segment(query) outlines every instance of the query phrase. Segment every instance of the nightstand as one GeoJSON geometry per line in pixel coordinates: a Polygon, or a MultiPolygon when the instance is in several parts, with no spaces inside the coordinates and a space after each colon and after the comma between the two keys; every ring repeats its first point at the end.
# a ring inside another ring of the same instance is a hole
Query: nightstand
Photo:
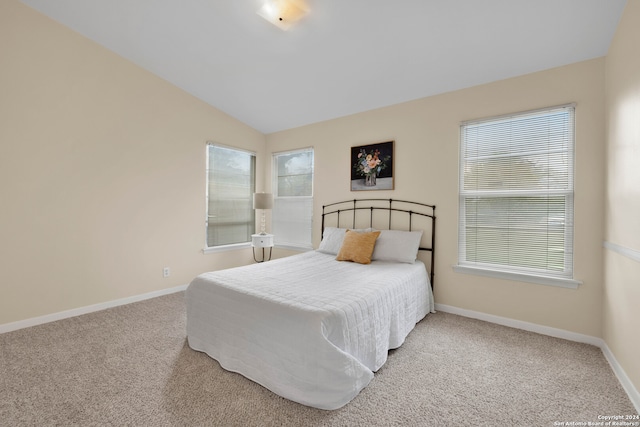
{"type": "Polygon", "coordinates": [[[255,262],[262,262],[267,261],[271,259],[272,251],[274,244],[274,235],[270,234],[252,234],[252,248],[255,262]],[[255,248],[262,248],[262,260],[256,259],[255,248]],[[269,252],[268,259],[265,258],[265,248],[269,248],[269,252]]]}

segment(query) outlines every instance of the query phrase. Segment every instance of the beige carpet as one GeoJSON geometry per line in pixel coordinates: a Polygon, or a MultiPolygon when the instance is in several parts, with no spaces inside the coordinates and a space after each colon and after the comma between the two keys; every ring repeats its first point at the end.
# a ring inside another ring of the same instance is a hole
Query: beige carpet
{"type": "Polygon", "coordinates": [[[303,406],[284,399],[237,374],[225,371],[208,356],[191,350],[186,343],[184,293],[178,293],[104,311],[0,335],[0,425],[5,426],[332,426],[554,426],[554,422],[598,422],[598,415],[636,414],[635,410],[598,348],[513,329],[445,313],[432,314],[418,324],[400,349],[390,352],[389,359],[370,384],[350,404],[336,411],[324,411],[303,406]]]}

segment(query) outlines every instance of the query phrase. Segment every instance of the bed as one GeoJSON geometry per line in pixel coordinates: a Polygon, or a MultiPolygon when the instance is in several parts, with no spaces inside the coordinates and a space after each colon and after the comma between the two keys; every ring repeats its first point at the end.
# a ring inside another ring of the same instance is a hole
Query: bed
{"type": "Polygon", "coordinates": [[[342,407],[354,398],[372,380],[374,373],[386,362],[388,350],[400,347],[417,322],[434,309],[432,290],[435,234],[435,206],[389,199],[360,199],[323,206],[322,223],[322,240],[317,250],[257,264],[205,273],[195,278],[186,290],[188,344],[192,349],[203,352],[218,361],[224,369],[239,373],[283,397],[308,406],[330,410],[342,407]],[[361,247],[372,244],[374,249],[369,253],[369,261],[361,259],[361,247]],[[416,219],[426,220],[424,229],[416,229],[416,219]],[[417,253],[423,251],[431,253],[423,261],[417,253]],[[420,213],[416,208],[429,210],[420,213]]]}

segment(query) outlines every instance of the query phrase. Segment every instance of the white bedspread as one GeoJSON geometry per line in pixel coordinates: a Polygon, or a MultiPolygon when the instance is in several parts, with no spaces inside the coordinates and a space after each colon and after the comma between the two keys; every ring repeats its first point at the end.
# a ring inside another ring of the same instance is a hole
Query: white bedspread
{"type": "Polygon", "coordinates": [[[253,265],[202,274],[193,280],[186,291],[188,341],[191,348],[205,352],[220,363],[226,370],[237,372],[288,399],[322,409],[337,409],[350,401],[372,380],[373,374],[386,362],[388,350],[399,347],[418,321],[433,309],[433,299],[424,264],[418,261],[414,264],[376,262],[366,265],[335,261],[335,256],[312,251],[298,255],[253,265]]]}

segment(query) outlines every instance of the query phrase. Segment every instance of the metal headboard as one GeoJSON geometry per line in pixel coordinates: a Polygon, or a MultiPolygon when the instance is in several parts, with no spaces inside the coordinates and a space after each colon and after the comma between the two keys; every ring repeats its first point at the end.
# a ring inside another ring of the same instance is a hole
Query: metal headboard
{"type": "Polygon", "coordinates": [[[368,226],[373,228],[374,220],[374,212],[383,211],[387,213],[388,219],[388,224],[387,229],[392,229],[392,217],[395,218],[400,215],[407,215],[402,218],[408,218],[407,231],[412,231],[413,221],[413,215],[430,218],[431,224],[431,243],[430,247],[419,247],[419,250],[428,251],[431,253],[430,278],[432,288],[434,283],[434,273],[435,221],[436,221],[435,210],[436,206],[417,202],[391,199],[372,198],[374,199],[355,199],[323,205],[322,210],[322,223],[321,236],[324,231],[325,225],[325,216],[336,215],[335,223],[340,226],[340,214],[347,215],[347,220],[351,219],[350,223],[351,228],[356,228],[356,213],[359,211],[369,211],[369,219],[368,226]]]}

